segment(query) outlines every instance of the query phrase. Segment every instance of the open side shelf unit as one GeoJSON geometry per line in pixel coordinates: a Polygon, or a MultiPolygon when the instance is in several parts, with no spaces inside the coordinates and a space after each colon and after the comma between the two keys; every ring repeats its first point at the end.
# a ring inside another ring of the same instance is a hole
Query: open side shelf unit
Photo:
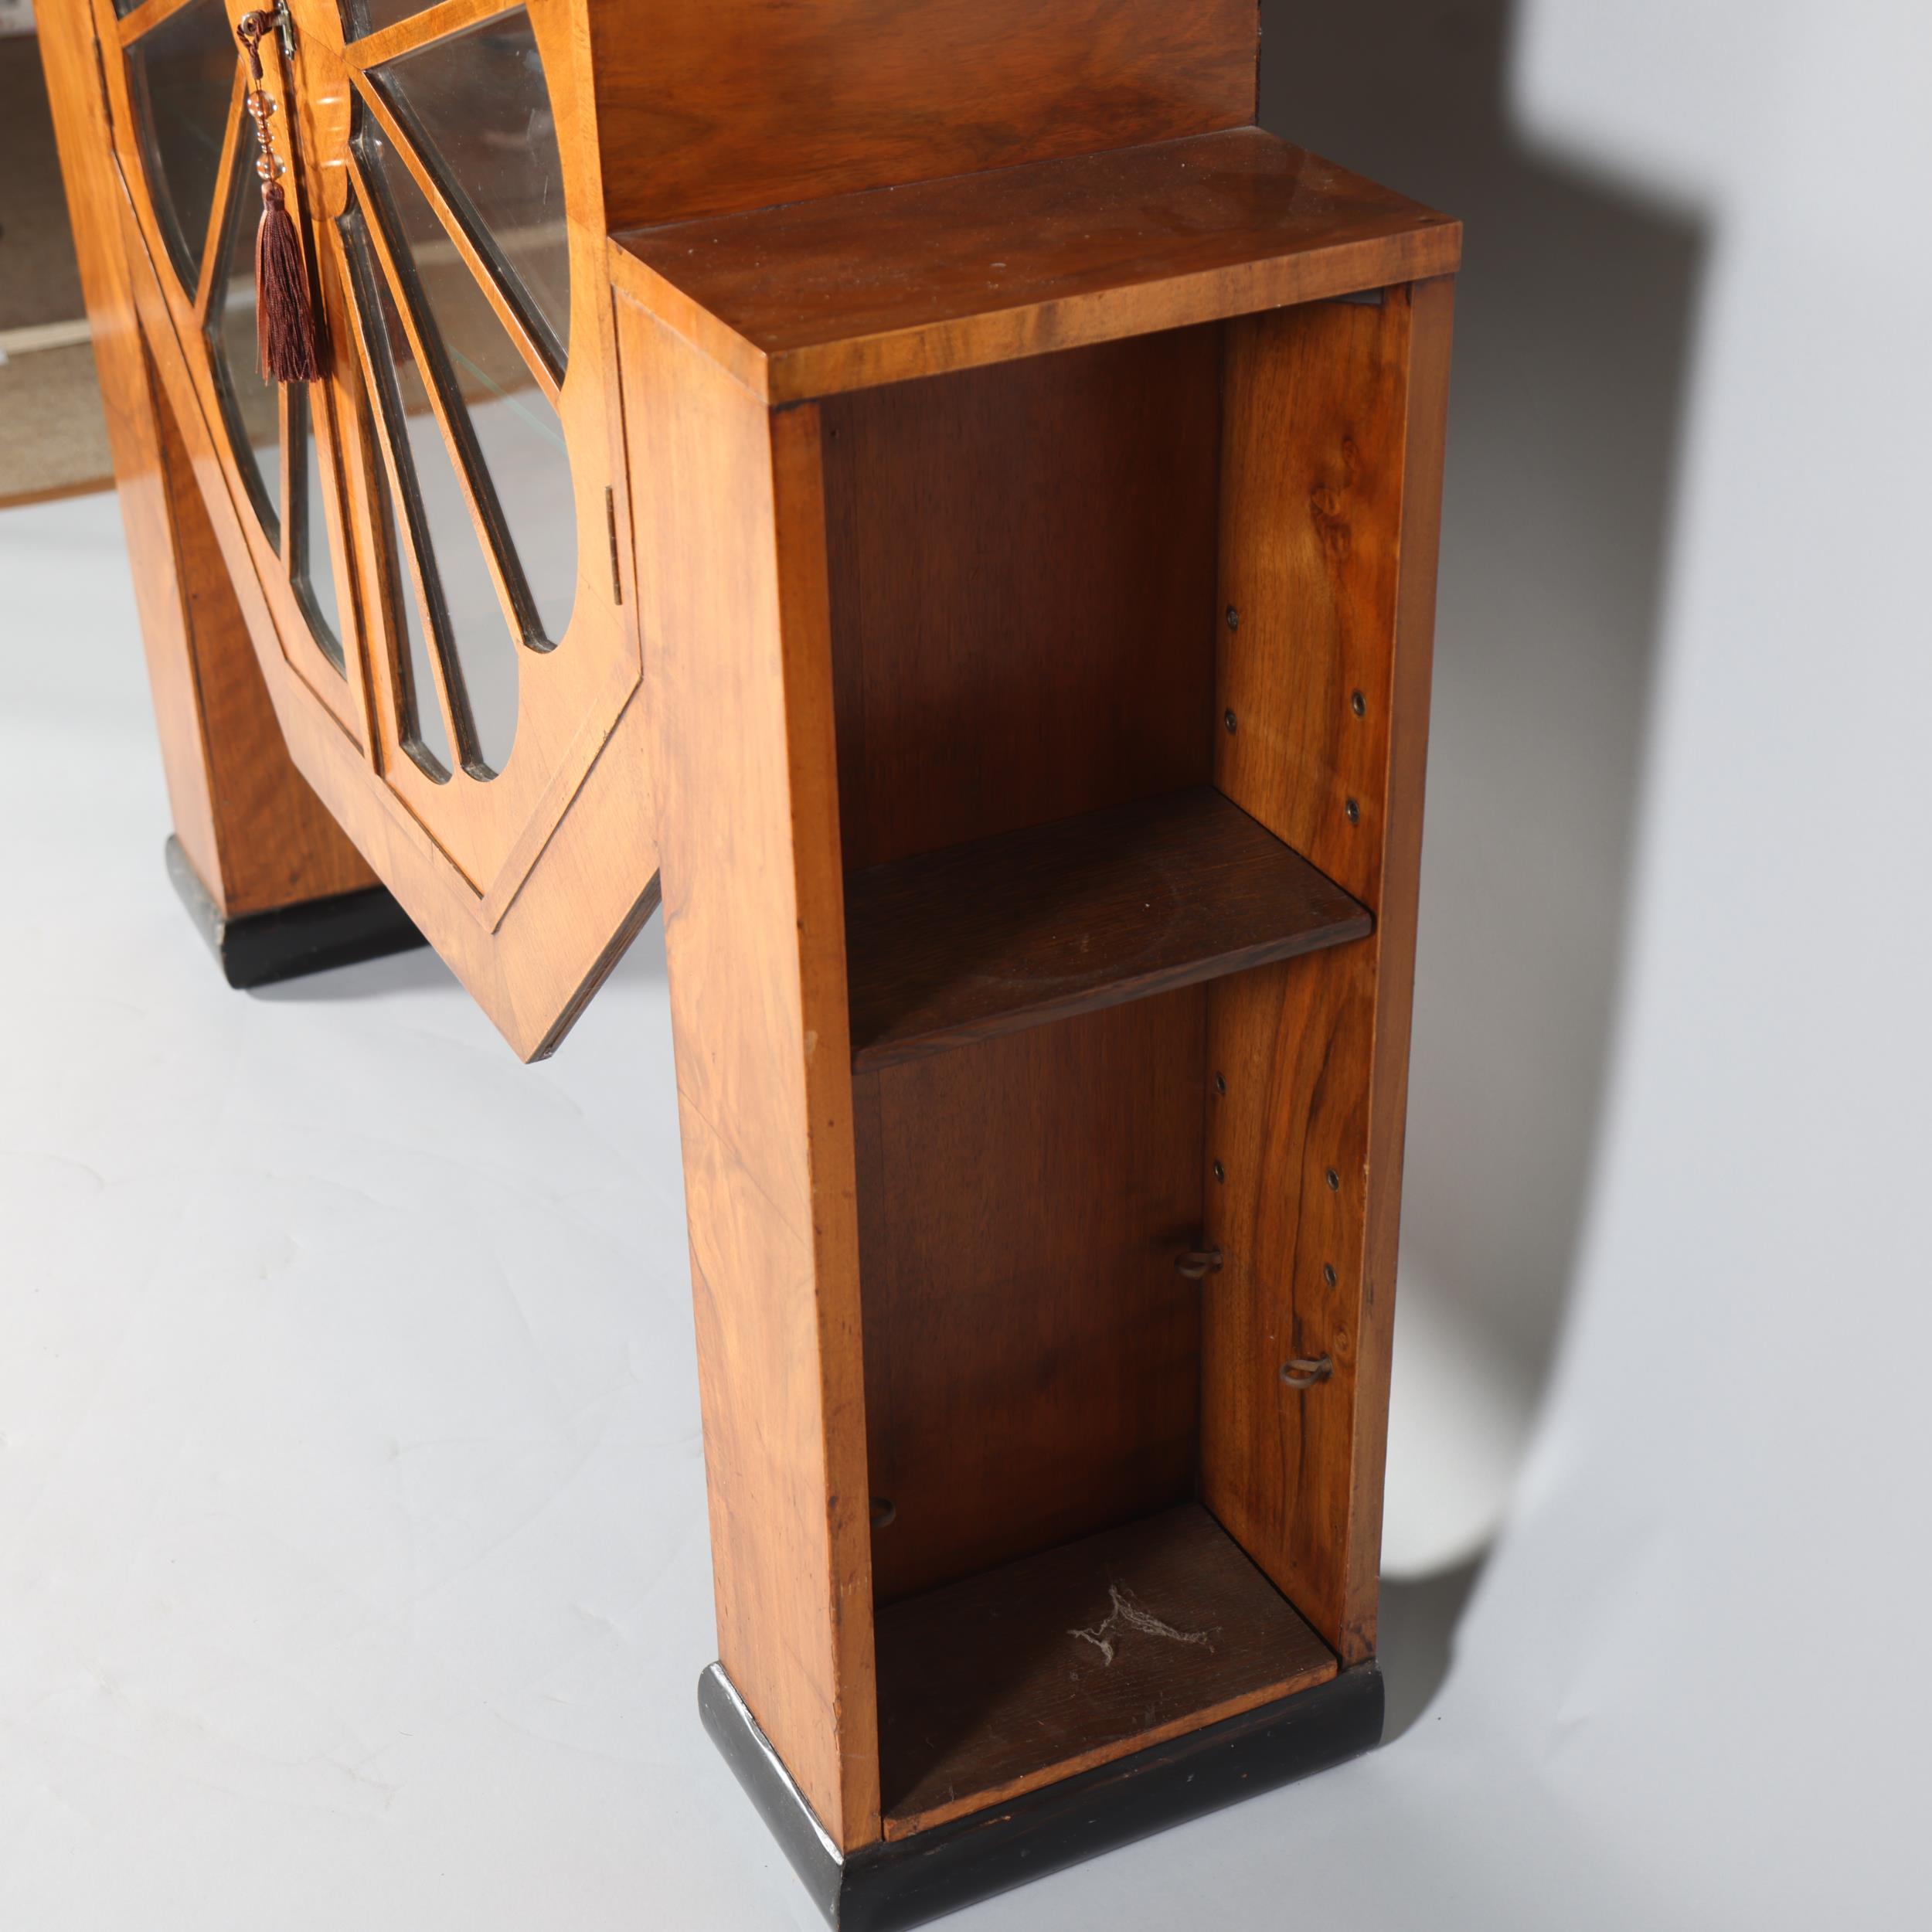
{"type": "Polygon", "coordinates": [[[553,1051],[655,906],[666,923],[716,1594],[718,1659],[700,1680],[702,1718],[827,1914],[848,1932],[905,1924],[1373,1743],[1377,1570],[1456,223],[1257,129],[1255,0],[286,0],[239,23],[224,0],[80,0],[43,9],[43,36],[123,491],[185,894],[238,981],[427,939],[525,1058],[553,1051]],[[259,281],[294,235],[321,355],[315,380],[257,380],[258,324],[301,321],[293,280],[259,281]],[[257,257],[257,207],[287,217],[257,257]]]}
{"type": "Polygon", "coordinates": [[[655,462],[633,476],[641,615],[663,734],[658,776],[718,1579],[720,1661],[704,1692],[706,1720],[837,1923],[902,1923],[1107,1842],[1101,1816],[1151,1823],[1349,1754],[1379,1734],[1373,1661],[1380,1492],[1455,225],[1250,128],[621,233],[611,245],[627,422],[655,462]]]}

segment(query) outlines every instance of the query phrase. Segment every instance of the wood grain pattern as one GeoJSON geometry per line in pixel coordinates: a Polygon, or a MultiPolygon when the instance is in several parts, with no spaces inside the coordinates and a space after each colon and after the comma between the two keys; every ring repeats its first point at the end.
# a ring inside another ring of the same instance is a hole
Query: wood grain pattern
{"type": "Polygon", "coordinates": [[[778,403],[1202,322],[1454,271],[1461,246],[1459,224],[1253,128],[709,219],[621,231],[613,236],[612,276],[767,399],[778,403]]]}
{"type": "Polygon", "coordinates": [[[1206,781],[1210,776],[1220,352],[1214,331],[1203,329],[1137,341],[839,399],[825,413],[843,848],[849,869],[1206,781]]]}
{"type": "Polygon", "coordinates": [[[348,205],[347,155],[354,112],[354,91],[342,46],[343,9],[336,0],[281,0],[289,12],[300,53],[300,80],[290,92],[288,138],[294,144],[295,170],[311,220],[332,222],[339,218],[348,205]]]}
{"type": "Polygon", "coordinates": [[[886,1600],[1182,1500],[1191,1492],[1196,1461],[1201,1290],[1175,1274],[1174,1256],[1195,1246],[1200,1224],[1203,995],[1192,988],[857,1079],[855,1082],[867,1416],[872,1492],[894,1505],[893,1521],[872,1533],[876,1590],[886,1600]]]}
{"type": "Polygon", "coordinates": [[[872,868],[847,879],[848,946],[854,1066],[860,1072],[1318,950],[1366,935],[1372,922],[1360,905],[1212,787],[1201,787],[872,868]]]}
{"type": "Polygon", "coordinates": [[[847,1848],[877,1837],[877,1797],[857,1236],[830,667],[816,416],[808,411],[775,417],[651,319],[626,305],[621,314],[627,413],[656,459],[637,476],[637,572],[662,801],[664,913],[675,1032],[721,1661],[829,1832],[847,1848]]]}
{"type": "Polygon", "coordinates": [[[896,1606],[879,1617],[879,1677],[887,1838],[903,1836],[1334,1678],[1337,1662],[1314,1633],[1203,1509],[1191,1504],[896,1606]]]}
{"type": "Polygon", "coordinates": [[[296,771],[283,747],[226,574],[197,491],[181,434],[161,396],[141,338],[115,209],[121,195],[95,63],[94,24],[84,8],[48,9],[38,34],[88,311],[175,833],[208,893],[225,917],[237,917],[368,886],[375,878],[296,771]]]}
{"type": "Polygon", "coordinates": [[[1216,781],[1235,799],[1369,905],[1378,923],[1369,943],[1218,983],[1209,995],[1209,1061],[1226,1089],[1209,1098],[1208,1149],[1227,1178],[1209,1189],[1207,1226],[1228,1259],[1204,1325],[1203,1493],[1208,1505],[1349,1663],[1373,1654],[1385,1438],[1450,315],[1450,284],[1440,281],[1391,293],[1381,306],[1326,305],[1240,324],[1230,342],[1223,496],[1223,595],[1241,614],[1222,651],[1222,692],[1244,725],[1220,750],[1216,781]],[[1281,1362],[1327,1354],[1331,1378],[1298,1393],[1280,1384],[1281,1362]]]}
{"type": "Polygon", "coordinates": [[[730,6],[695,6],[683,0],[634,0],[587,9],[611,223],[617,226],[749,209],[1240,125],[1254,117],[1259,22],[1252,0],[733,0],[730,6]]]}

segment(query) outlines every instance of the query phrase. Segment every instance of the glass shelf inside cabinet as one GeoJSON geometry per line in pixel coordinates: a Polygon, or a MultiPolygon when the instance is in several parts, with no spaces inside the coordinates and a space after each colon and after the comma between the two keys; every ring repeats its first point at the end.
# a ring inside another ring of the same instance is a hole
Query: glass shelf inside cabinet
{"type": "Polygon", "coordinates": [[[560,376],[567,355],[570,317],[567,237],[562,164],[554,114],[539,50],[526,12],[520,9],[398,57],[375,70],[374,81],[410,136],[457,218],[560,376]]]}
{"type": "Polygon", "coordinates": [[[127,53],[130,97],[151,196],[171,261],[185,290],[196,291],[215,201],[223,140],[237,81],[239,51],[223,0],[192,0],[133,42],[127,53]]]}

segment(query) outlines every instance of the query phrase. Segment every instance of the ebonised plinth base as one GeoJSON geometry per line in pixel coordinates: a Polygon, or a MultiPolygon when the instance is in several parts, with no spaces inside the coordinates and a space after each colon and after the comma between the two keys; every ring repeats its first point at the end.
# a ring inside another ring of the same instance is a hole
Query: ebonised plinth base
{"type": "Polygon", "coordinates": [[[165,849],[168,872],[178,895],[209,943],[230,986],[246,989],[405,951],[427,943],[389,892],[379,886],[299,903],[284,908],[230,918],[222,914],[176,838],[170,835],[165,849]]]}
{"type": "Polygon", "coordinates": [[[719,1665],[708,1666],[699,1680],[699,1713],[711,1736],[828,1922],[840,1932],[896,1932],[1262,1791],[1347,1760],[1379,1743],[1383,1722],[1383,1691],[1377,1667],[1370,1662],[1344,1672],[1330,1682],[900,1841],[873,1844],[842,1859],[719,1665]]]}

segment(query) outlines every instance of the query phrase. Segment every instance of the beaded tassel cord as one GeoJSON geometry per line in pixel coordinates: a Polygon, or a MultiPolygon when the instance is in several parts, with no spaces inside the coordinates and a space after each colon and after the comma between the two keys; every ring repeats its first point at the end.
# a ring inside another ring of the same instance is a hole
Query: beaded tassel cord
{"type": "Polygon", "coordinates": [[[269,124],[275,104],[265,91],[260,45],[263,35],[274,29],[274,15],[253,11],[237,22],[236,33],[250,61],[251,80],[246,99],[259,151],[256,167],[261,184],[262,213],[257,234],[256,269],[258,367],[264,379],[285,383],[311,382],[320,374],[318,333],[298,235],[286,207],[269,124]]]}

